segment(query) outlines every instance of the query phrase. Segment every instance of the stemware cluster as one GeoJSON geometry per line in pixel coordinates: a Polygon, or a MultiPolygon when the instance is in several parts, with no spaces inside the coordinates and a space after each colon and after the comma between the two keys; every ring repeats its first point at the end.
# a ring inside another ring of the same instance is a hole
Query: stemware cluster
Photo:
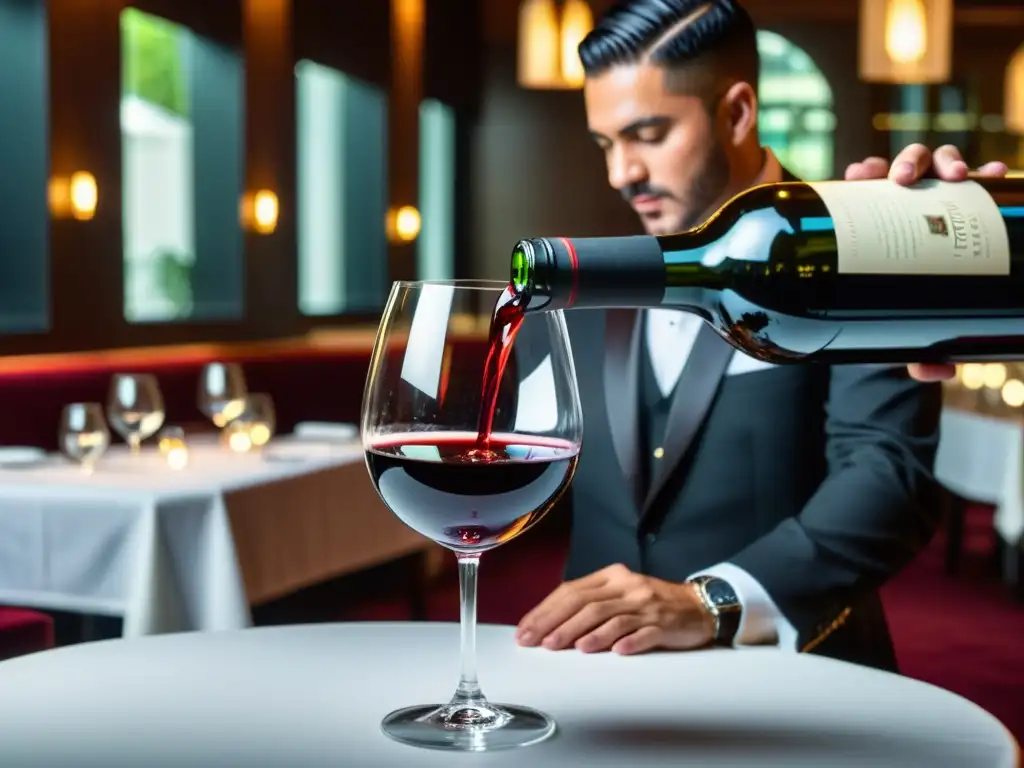
{"type": "MultiPolygon", "coordinates": [[[[64,455],[81,466],[84,472],[91,474],[110,445],[112,430],[128,444],[132,456],[140,457],[143,442],[160,432],[160,451],[173,468],[182,468],[188,463],[182,427],[169,427],[161,432],[165,419],[165,403],[157,378],[153,374],[119,373],[112,377],[105,406],[97,402],[70,403],[62,411],[59,432],[59,448],[64,455]]],[[[234,363],[213,362],[204,366],[200,374],[197,397],[198,409],[224,434],[229,447],[236,451],[244,451],[267,444],[274,432],[275,424],[273,402],[267,393],[249,393],[242,367],[234,363]]]]}

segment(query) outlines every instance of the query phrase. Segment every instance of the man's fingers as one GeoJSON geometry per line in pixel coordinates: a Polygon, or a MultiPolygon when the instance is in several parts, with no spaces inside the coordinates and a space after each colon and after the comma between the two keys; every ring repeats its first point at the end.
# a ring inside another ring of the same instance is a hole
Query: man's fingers
{"type": "Polygon", "coordinates": [[[612,599],[596,602],[590,602],[548,633],[541,643],[548,650],[560,650],[571,646],[596,628],[614,621],[628,612],[630,606],[622,599],[612,599]]]}
{"type": "Polygon", "coordinates": [[[613,647],[615,643],[624,637],[634,633],[642,628],[643,620],[640,615],[633,613],[621,613],[609,619],[576,641],[575,645],[578,650],[585,653],[592,653],[605,651],[613,647]]]}
{"type": "Polygon", "coordinates": [[[878,179],[886,177],[889,168],[889,164],[884,158],[878,157],[869,157],[863,161],[854,163],[847,167],[844,177],[847,181],[878,179]]]}
{"type": "Polygon", "coordinates": [[[912,364],[908,366],[908,371],[911,377],[919,381],[926,382],[932,382],[945,380],[955,378],[956,374],[956,369],[955,365],[924,364],[912,364]]]}
{"type": "Polygon", "coordinates": [[[663,637],[663,630],[656,626],[646,626],[638,629],[634,632],[618,640],[613,644],[611,649],[614,653],[622,655],[630,655],[647,652],[661,646],[663,637]]]}
{"type": "Polygon", "coordinates": [[[932,167],[936,176],[940,179],[947,181],[961,181],[967,178],[969,169],[960,152],[955,146],[947,144],[936,149],[932,157],[932,167]]]}
{"type": "Polygon", "coordinates": [[[931,167],[932,159],[932,153],[922,144],[911,144],[900,152],[893,161],[888,173],[888,178],[897,183],[906,185],[916,182],[931,167]]]}
{"type": "Polygon", "coordinates": [[[974,176],[996,178],[1005,177],[1008,172],[1008,166],[1004,163],[998,161],[994,161],[985,164],[969,174],[970,176],[974,176]]]}
{"type": "Polygon", "coordinates": [[[614,591],[604,587],[586,589],[570,588],[564,590],[560,587],[521,620],[515,637],[520,645],[529,646],[537,645],[555,629],[560,626],[590,603],[600,602],[617,597],[614,591]]]}

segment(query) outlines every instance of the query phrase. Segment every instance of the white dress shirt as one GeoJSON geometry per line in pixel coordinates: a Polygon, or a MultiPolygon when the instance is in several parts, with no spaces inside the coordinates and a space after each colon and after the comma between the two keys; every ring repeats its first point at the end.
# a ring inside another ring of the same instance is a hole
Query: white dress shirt
{"type": "MultiPolygon", "coordinates": [[[[691,578],[701,575],[715,576],[728,582],[735,592],[742,606],[741,622],[735,640],[736,646],[774,644],[782,648],[796,651],[798,647],[798,633],[777,607],[760,583],[746,571],[727,561],[691,575],[691,578]]],[[[702,320],[694,315],[670,309],[647,309],[645,340],[648,353],[658,387],[664,397],[670,396],[674,390],[690,353],[702,320]]],[[[769,365],[738,351],[733,354],[725,376],[742,374],[765,369],[769,365]]],[[[766,150],[766,164],[759,181],[765,183],[782,181],[782,167],[770,150],[766,150]]]]}

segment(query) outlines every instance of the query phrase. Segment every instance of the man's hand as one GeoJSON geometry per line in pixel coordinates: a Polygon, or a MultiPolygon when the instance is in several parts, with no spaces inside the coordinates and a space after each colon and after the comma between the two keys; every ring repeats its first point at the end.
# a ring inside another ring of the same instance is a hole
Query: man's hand
{"type": "Polygon", "coordinates": [[[563,583],[520,621],[516,635],[519,644],[525,646],[542,646],[553,651],[573,647],[587,653],[609,650],[624,655],[640,653],[658,648],[685,650],[708,645],[714,640],[714,617],[706,610],[692,583],[677,584],[634,573],[622,565],[613,565],[580,579],[563,583]]]}
{"type": "MultiPolygon", "coordinates": [[[[994,178],[1003,177],[1007,174],[1007,166],[1000,162],[989,162],[971,174],[959,150],[951,145],[941,146],[932,153],[923,144],[913,144],[901,151],[890,165],[883,157],[871,157],[847,167],[844,178],[849,181],[887,178],[899,184],[908,185],[915,183],[931,170],[938,179],[952,182],[966,180],[969,175],[994,178]]],[[[956,374],[955,365],[913,364],[908,366],[909,375],[920,381],[931,382],[954,378],[956,374]]]]}

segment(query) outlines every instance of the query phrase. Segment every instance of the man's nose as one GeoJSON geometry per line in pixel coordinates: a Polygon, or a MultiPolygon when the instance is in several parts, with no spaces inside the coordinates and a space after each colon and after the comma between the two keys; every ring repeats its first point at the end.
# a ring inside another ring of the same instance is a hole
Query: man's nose
{"type": "Polygon", "coordinates": [[[646,171],[644,167],[633,154],[618,148],[613,148],[607,155],[608,180],[611,187],[620,191],[629,186],[646,180],[646,171]]]}

